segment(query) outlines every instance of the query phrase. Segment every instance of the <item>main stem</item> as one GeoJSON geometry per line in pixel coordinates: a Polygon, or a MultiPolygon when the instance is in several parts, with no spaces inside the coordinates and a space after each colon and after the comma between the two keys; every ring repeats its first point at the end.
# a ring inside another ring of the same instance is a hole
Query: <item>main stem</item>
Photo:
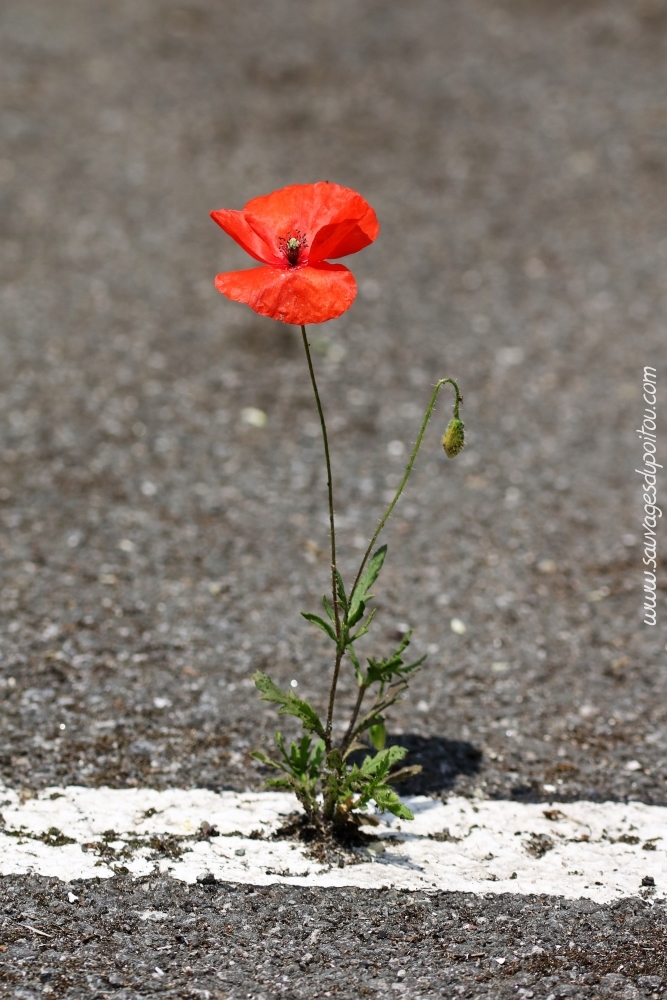
{"type": "Polygon", "coordinates": [[[341,641],[341,628],[336,576],[336,550],[335,525],[333,499],[333,485],[328,438],[325,420],[317,385],[309,346],[306,333],[305,325],[301,325],[301,330],[309,371],[321,425],[327,474],[328,499],[329,509],[332,587],[332,602],[334,611],[337,642],[337,649],[329,701],[325,733],[325,742],[327,751],[331,750],[331,737],[335,696],[342,657],[343,653],[341,641]]]}

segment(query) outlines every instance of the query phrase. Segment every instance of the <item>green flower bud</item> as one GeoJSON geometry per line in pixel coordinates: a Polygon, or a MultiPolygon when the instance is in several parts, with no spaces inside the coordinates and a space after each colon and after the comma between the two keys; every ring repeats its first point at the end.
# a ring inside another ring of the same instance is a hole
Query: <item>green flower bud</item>
{"type": "Polygon", "coordinates": [[[385,749],[387,734],[385,724],[383,720],[381,720],[369,728],[369,735],[374,748],[378,751],[385,749]]]}
{"type": "Polygon", "coordinates": [[[450,422],[441,441],[446,454],[450,458],[454,458],[464,448],[464,424],[459,418],[455,417],[450,422]]]}

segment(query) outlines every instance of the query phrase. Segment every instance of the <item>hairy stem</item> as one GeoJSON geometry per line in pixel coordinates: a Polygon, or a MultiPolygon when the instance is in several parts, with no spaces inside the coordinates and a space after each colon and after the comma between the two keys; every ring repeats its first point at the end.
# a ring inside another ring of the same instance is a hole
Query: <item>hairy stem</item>
{"type": "Polygon", "coordinates": [[[379,523],[364,555],[349,597],[350,603],[358,585],[369,557],[382,530],[393,510],[406,484],[411,472],[440,389],[446,382],[453,386],[456,394],[453,412],[455,418],[459,417],[459,409],[462,399],[458,386],[455,380],[451,378],[446,378],[439,381],[435,386],[430,402],[428,406],[415,444],[403,477],[395,495],[379,523]]]}
{"type": "Polygon", "coordinates": [[[309,346],[307,338],[305,326],[301,325],[301,331],[311,380],[321,425],[327,474],[328,497],[330,528],[332,594],[337,643],[337,651],[330,693],[325,732],[325,742],[327,751],[331,749],[331,736],[335,695],[342,656],[340,611],[336,583],[336,550],[335,527],[333,497],[333,484],[328,439],[326,424],[318,390],[309,346]]]}

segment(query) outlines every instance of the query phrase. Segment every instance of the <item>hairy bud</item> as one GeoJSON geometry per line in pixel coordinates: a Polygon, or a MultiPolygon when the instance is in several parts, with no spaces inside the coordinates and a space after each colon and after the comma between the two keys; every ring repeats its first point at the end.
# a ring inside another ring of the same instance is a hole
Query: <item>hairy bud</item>
{"type": "Polygon", "coordinates": [[[378,751],[385,749],[387,734],[385,724],[383,720],[380,720],[369,728],[369,736],[374,747],[378,751]]]}
{"type": "Polygon", "coordinates": [[[459,418],[455,417],[450,422],[441,441],[446,454],[449,458],[453,458],[460,453],[464,446],[464,424],[459,418]]]}

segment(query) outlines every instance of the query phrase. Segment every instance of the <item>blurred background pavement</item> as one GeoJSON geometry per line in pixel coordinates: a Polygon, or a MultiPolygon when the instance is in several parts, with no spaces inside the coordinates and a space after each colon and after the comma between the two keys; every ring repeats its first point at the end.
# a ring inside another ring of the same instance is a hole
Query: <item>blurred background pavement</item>
{"type": "Polygon", "coordinates": [[[378,625],[367,649],[384,652],[409,623],[428,662],[389,727],[426,767],[414,790],[536,797],[627,797],[664,802],[667,750],[665,570],[662,556],[657,627],[641,623],[639,427],[643,365],[657,367],[662,406],[667,312],[667,4],[661,0],[419,0],[411,5],[370,0],[98,0],[5,0],[0,11],[0,269],[0,444],[2,773],[13,785],[79,784],[261,786],[248,749],[272,740],[275,713],[257,699],[249,677],[258,667],[322,705],[328,678],[328,651],[297,613],[316,609],[327,582],[327,536],[321,443],[298,330],[263,319],[214,292],[215,273],[252,264],[207,216],[287,184],[326,179],[358,189],[376,209],[383,230],[374,246],[347,261],[359,281],[359,297],[346,316],[310,331],[332,436],[342,568],[349,576],[401,470],[434,381],[451,374],[461,382],[469,446],[455,462],[446,460],[439,443],[450,409],[442,397],[409,488],[386,533],[390,556],[378,590],[378,625]]]}

